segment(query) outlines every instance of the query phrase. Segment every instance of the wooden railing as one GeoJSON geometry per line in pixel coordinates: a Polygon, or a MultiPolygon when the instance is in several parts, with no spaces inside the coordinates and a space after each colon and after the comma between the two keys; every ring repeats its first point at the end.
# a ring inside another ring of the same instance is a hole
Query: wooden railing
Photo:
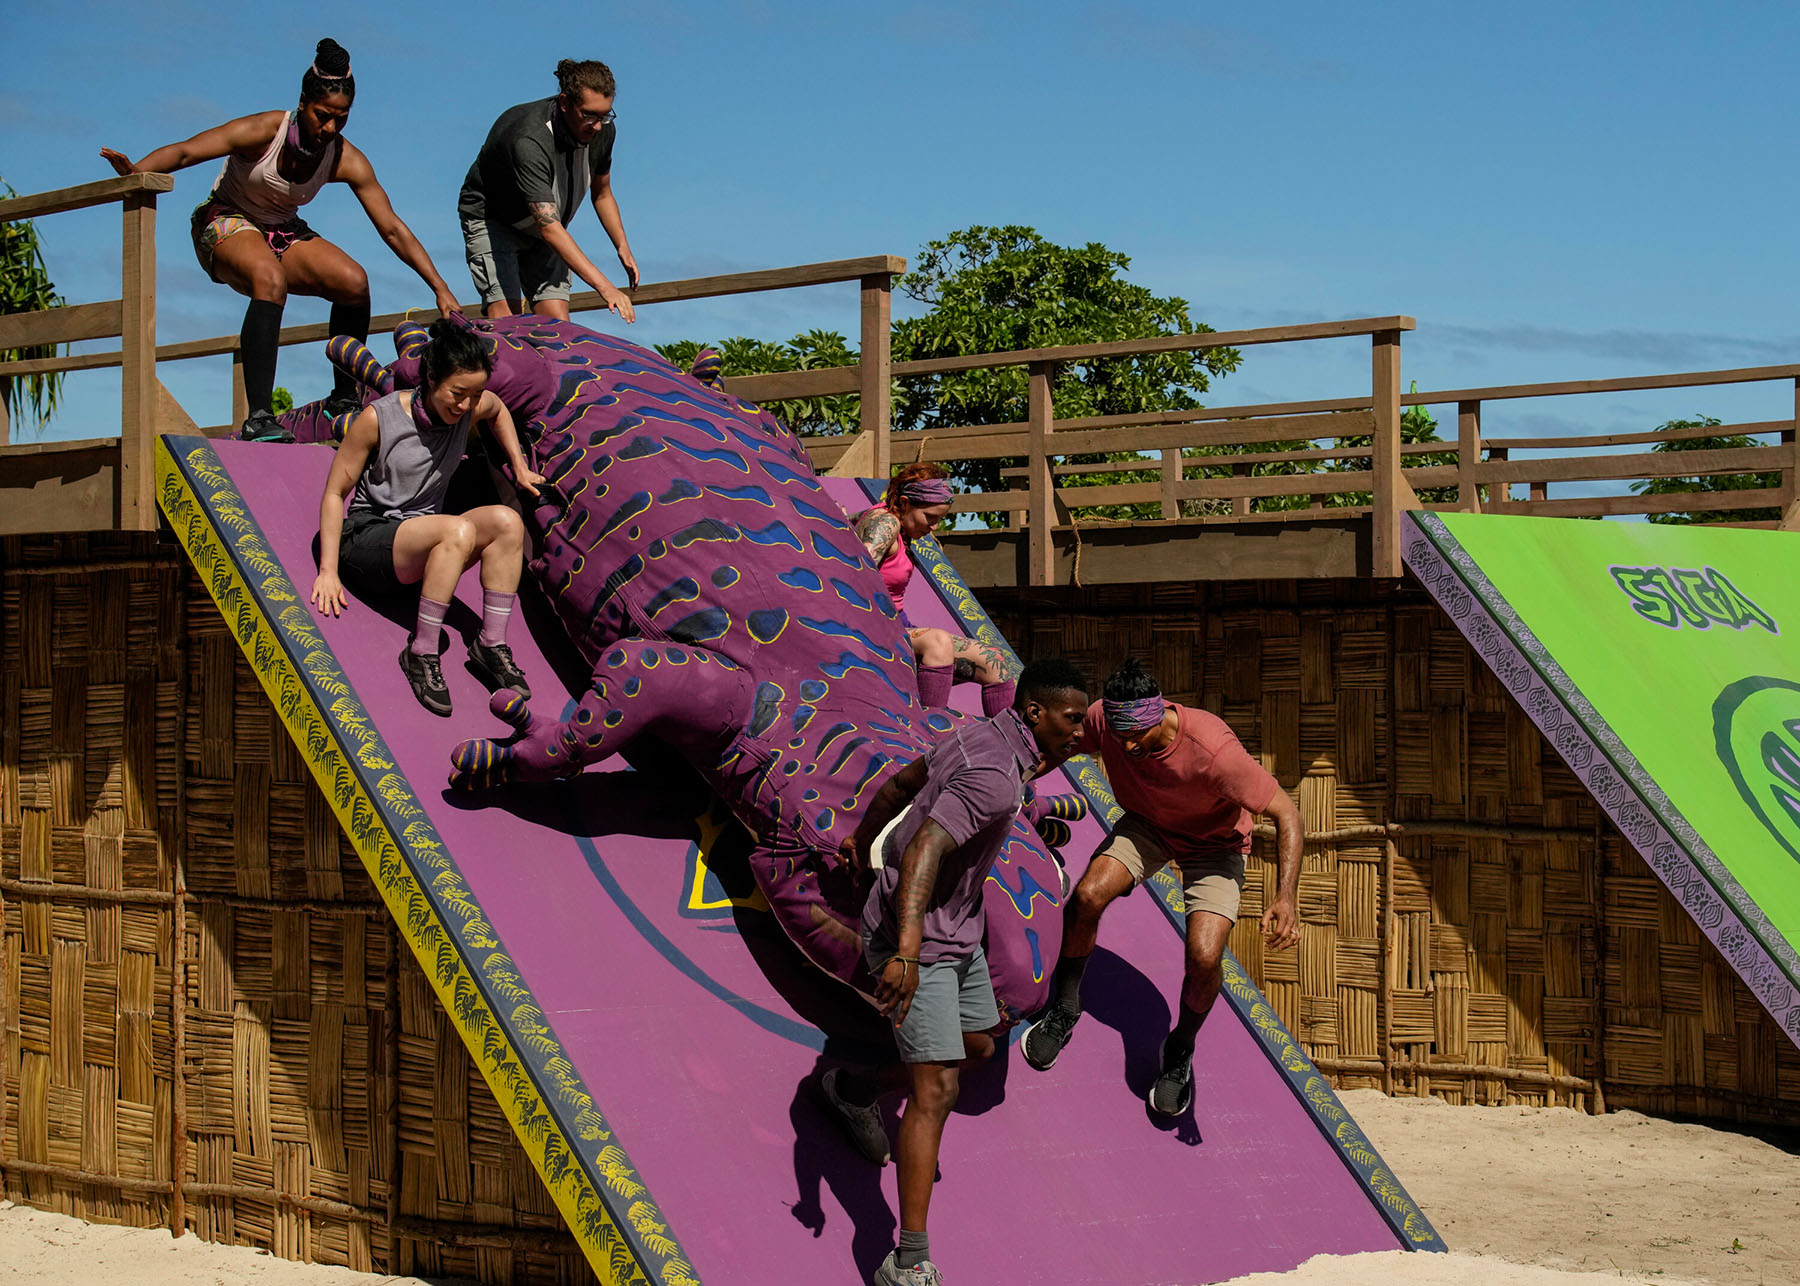
{"type": "MultiPolygon", "coordinates": [[[[119,434],[14,445],[4,411],[0,408],[0,534],[117,529],[153,530],[158,522],[152,487],[154,440],[158,433],[183,432],[222,436],[235,431],[247,414],[238,335],[157,345],[155,322],[155,194],[172,190],[171,176],[146,173],[0,201],[0,223],[118,202],[123,206],[123,279],[121,299],[0,316],[0,350],[113,338],[122,341],[115,350],[0,362],[0,377],[122,368],[122,400],[119,434]],[[156,363],[220,356],[232,357],[232,421],[200,429],[157,378],[156,363]]],[[[906,268],[903,257],[879,255],[792,267],[644,284],[629,292],[635,306],[848,282],[860,284],[860,350],[868,356],[844,391],[860,394],[861,423],[850,465],[868,474],[887,471],[892,282],[906,268]]],[[[325,323],[284,328],[281,345],[319,343],[330,337],[325,323]]],[[[572,313],[604,308],[597,292],[582,292],[570,298],[572,313]]],[[[390,329],[408,314],[391,313],[371,318],[372,331],[390,329]]],[[[463,308],[478,316],[478,302],[463,308]]]]}
{"type": "MultiPolygon", "coordinates": [[[[114,363],[122,368],[120,430],[116,448],[110,448],[111,437],[28,449],[16,461],[0,458],[0,530],[71,530],[66,521],[132,529],[152,529],[157,522],[153,493],[153,438],[158,420],[160,386],[155,377],[155,194],[173,189],[170,175],[149,174],[114,178],[70,188],[0,201],[0,223],[114,203],[121,205],[121,295],[119,299],[0,317],[0,350],[117,337],[122,341],[114,363]],[[59,485],[60,467],[69,466],[68,486],[59,485]]],[[[54,369],[43,361],[0,362],[0,375],[23,375],[54,369]]],[[[0,453],[18,449],[5,446],[8,426],[0,417],[0,453]]]]}
{"type": "MultiPolygon", "coordinates": [[[[1226,332],[1218,332],[892,363],[894,377],[943,375],[1024,365],[1029,371],[1028,418],[1023,422],[891,435],[892,449],[903,456],[949,462],[1024,459],[1024,490],[958,495],[957,511],[1023,513],[1027,544],[1027,581],[1047,585],[1056,579],[1055,531],[1071,527],[1075,508],[1159,502],[1166,517],[1174,517],[1184,499],[1229,497],[1247,515],[1250,499],[1295,491],[1291,483],[1249,476],[1220,480],[1186,480],[1187,448],[1359,435],[1370,439],[1367,470],[1319,475],[1305,490],[1322,495],[1359,490],[1372,490],[1374,503],[1359,511],[1371,527],[1371,570],[1378,575],[1400,575],[1399,514],[1418,503],[1401,462],[1400,336],[1417,325],[1411,317],[1393,316],[1226,332]],[[1056,420],[1052,387],[1058,364],[1167,353],[1362,337],[1371,341],[1371,377],[1368,397],[1343,401],[1180,411],[1056,420]],[[1159,482],[1059,488],[1055,478],[1075,473],[1159,469],[1159,482]],[[1057,459],[1080,455],[1153,451],[1158,459],[1101,466],[1057,465],[1057,459]]],[[[746,377],[735,385],[739,393],[766,401],[850,392],[856,367],[746,377]]],[[[816,437],[805,440],[818,467],[836,466],[847,447],[842,438],[816,437]]]]}
{"type": "MultiPolygon", "coordinates": [[[[1396,317],[1032,352],[893,364],[896,377],[1023,364],[1031,367],[1030,417],[1026,422],[892,433],[892,448],[899,459],[1014,462],[998,471],[1008,490],[958,494],[956,511],[1004,516],[1010,530],[1023,525],[1027,544],[1017,582],[976,577],[982,583],[1055,583],[1059,541],[1095,532],[1094,511],[1111,506],[1156,506],[1167,532],[1173,542],[1197,526],[1319,528],[1324,523],[1367,525],[1368,551],[1353,564],[1357,574],[1398,575],[1398,523],[1403,510],[1417,508],[1583,517],[1775,508],[1778,517],[1732,525],[1800,529],[1800,457],[1793,418],[1672,430],[1487,440],[1481,430],[1485,402],[1766,382],[1787,383],[1800,407],[1800,364],[1585,381],[1398,393],[1398,345],[1410,318],[1396,317]],[[1372,338],[1371,393],[1363,397],[1055,420],[1048,394],[1056,362],[1176,350],[1313,340],[1365,334],[1372,338]],[[1550,495],[1576,484],[1623,484],[1675,477],[1705,479],[1754,473],[1780,475],[1778,486],[1636,494],[1550,495]],[[1455,405],[1458,429],[1453,440],[1403,446],[1398,428],[1401,407],[1455,405]],[[1737,435],[1774,438],[1773,444],[1672,452],[1634,451],[1592,454],[1597,448],[1646,446],[1737,435]],[[1097,463],[1070,463],[1069,456],[1128,456],[1097,463]],[[1514,458],[1539,451],[1567,453],[1549,458],[1514,458]],[[1113,484],[1108,474],[1135,475],[1113,484]]],[[[846,370],[755,377],[778,396],[810,396],[844,387],[846,370]]],[[[844,448],[841,437],[807,438],[816,464],[831,465],[844,448]]],[[[1154,560],[1160,579],[1176,573],[1178,561],[1154,560]]],[[[1344,574],[1341,560],[1314,574],[1344,574]]],[[[1280,567],[1307,567],[1288,557],[1280,567]]]]}
{"type": "MultiPolygon", "coordinates": [[[[890,356],[891,286],[905,261],[889,255],[647,285],[631,293],[637,305],[853,281],[861,286],[861,364],[726,379],[729,391],[760,403],[856,393],[861,401],[859,433],[805,439],[816,465],[841,475],[886,476],[891,458],[998,463],[1002,489],[957,496],[958,511],[1002,515],[1018,555],[1012,583],[1050,584],[1101,526],[1094,511],[1111,506],[1153,506],[1159,518],[1139,522],[1134,547],[1195,541],[1197,527],[1292,535],[1277,562],[1231,561],[1238,574],[1400,575],[1400,515],[1410,508],[1437,508],[1564,516],[1604,516],[1774,508],[1779,517],[1749,525],[1800,528],[1800,452],[1793,418],[1672,431],[1486,439],[1482,428],[1483,405],[1495,401],[1776,381],[1789,383],[1800,406],[1800,365],[1401,394],[1400,345],[1414,319],[1398,316],[898,362],[890,356]],[[1368,392],[1343,398],[1057,420],[1053,392],[1058,366],[1101,359],[1363,338],[1371,345],[1368,392]],[[1029,390],[1025,421],[892,434],[889,424],[893,380],[1024,366],[1029,390]],[[1776,473],[1778,486],[1665,494],[1570,495],[1569,486],[1776,473]],[[1403,407],[1455,405],[1458,431],[1453,441],[1405,446],[1400,435],[1403,407]],[[1731,434],[1771,437],[1774,444],[1666,453],[1638,450],[1591,454],[1596,448],[1634,448],[1731,434]],[[1293,555],[1311,532],[1330,556],[1293,555]],[[1515,453],[1566,453],[1522,460],[1515,453]]],[[[157,521],[150,486],[153,439],[158,431],[229,433],[230,424],[200,431],[156,378],[155,362],[232,355],[235,425],[244,415],[237,336],[155,344],[154,197],[172,186],[168,176],[141,175],[0,202],[0,222],[119,201],[123,208],[124,266],[120,299],[0,318],[0,348],[118,336],[118,350],[0,363],[0,375],[123,368],[120,436],[22,446],[8,444],[0,421],[0,533],[153,527],[157,521]]],[[[1113,566],[1117,577],[1222,574],[1216,541],[1193,570],[1174,557],[1113,566]]],[[[282,344],[316,343],[328,337],[324,324],[284,329],[282,344]]],[[[600,308],[597,294],[573,297],[574,312],[600,308]]],[[[404,314],[374,317],[376,329],[394,326],[404,314]]]]}
{"type": "MultiPolygon", "coordinates": [[[[1657,431],[1483,440],[1483,404],[1494,401],[1784,381],[1792,387],[1792,406],[1800,410],[1800,364],[1610,379],[1438,391],[1405,395],[1405,405],[1456,405],[1458,421],[1454,473],[1458,509],[1569,517],[1639,516],[1699,510],[1729,512],[1773,507],[1780,511],[1775,519],[1733,525],[1800,529],[1800,506],[1796,505],[1800,463],[1795,434],[1796,418],[1657,431]],[[1673,477],[1709,477],[1779,472],[1778,487],[1550,498],[1550,484],[1640,481],[1673,477]],[[1598,448],[1651,445],[1739,435],[1777,437],[1776,445],[1670,452],[1639,452],[1514,460],[1514,451],[1590,451],[1598,448]],[[1514,498],[1513,487],[1523,482],[1528,498],[1514,498]]],[[[1446,485],[1439,469],[1430,485],[1446,485]]]]}

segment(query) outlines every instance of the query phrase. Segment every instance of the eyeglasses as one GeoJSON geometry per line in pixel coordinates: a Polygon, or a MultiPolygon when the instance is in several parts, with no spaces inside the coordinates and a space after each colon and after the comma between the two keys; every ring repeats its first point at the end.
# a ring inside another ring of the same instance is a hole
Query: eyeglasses
{"type": "Polygon", "coordinates": [[[612,123],[616,120],[617,112],[611,109],[601,112],[591,112],[577,108],[576,114],[582,123],[588,125],[603,125],[612,123]]]}

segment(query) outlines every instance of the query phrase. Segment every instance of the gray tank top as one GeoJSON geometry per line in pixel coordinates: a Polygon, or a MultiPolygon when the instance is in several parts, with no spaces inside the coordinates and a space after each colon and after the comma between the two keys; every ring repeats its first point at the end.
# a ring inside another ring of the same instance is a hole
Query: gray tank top
{"type": "MultiPolygon", "coordinates": [[[[350,509],[370,511],[384,517],[407,518],[441,512],[449,483],[465,451],[473,410],[448,427],[420,430],[398,390],[375,401],[379,438],[353,493],[350,509]]],[[[406,392],[407,397],[422,394],[420,390],[406,392]]]]}

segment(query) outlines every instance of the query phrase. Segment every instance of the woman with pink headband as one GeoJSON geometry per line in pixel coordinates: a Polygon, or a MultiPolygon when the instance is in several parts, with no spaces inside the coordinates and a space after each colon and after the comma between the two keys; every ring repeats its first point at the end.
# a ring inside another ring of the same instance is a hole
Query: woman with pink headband
{"type": "Polygon", "coordinates": [[[920,696],[925,707],[947,706],[953,682],[971,680],[981,684],[984,716],[990,717],[1012,706],[1016,676],[1007,657],[997,649],[936,627],[913,627],[904,613],[905,594],[914,571],[909,542],[929,536],[950,512],[952,495],[946,469],[935,463],[919,462],[902,467],[893,477],[882,502],[856,518],[856,532],[880,572],[886,590],[900,614],[915,652],[920,696]]]}
{"type": "MultiPolygon", "coordinates": [[[[297,108],[246,115],[149,153],[137,162],[109,147],[100,152],[119,174],[171,172],[223,156],[224,164],[208,197],[194,210],[190,228],[196,256],[209,277],[250,298],[239,337],[248,415],[240,434],[247,439],[293,441],[274,418],[271,404],[283,312],[289,292],[330,300],[330,334],[367,339],[371,311],[368,278],[363,268],[339,247],[317,235],[297,213],[329,181],[349,185],[385,242],[430,287],[440,314],[456,310],[456,301],[417,238],[396,214],[367,157],[341,135],[356,93],[348,52],[334,40],[319,40],[312,65],[303,75],[297,108]]],[[[332,417],[361,407],[360,387],[341,371],[328,404],[332,417]]]]}

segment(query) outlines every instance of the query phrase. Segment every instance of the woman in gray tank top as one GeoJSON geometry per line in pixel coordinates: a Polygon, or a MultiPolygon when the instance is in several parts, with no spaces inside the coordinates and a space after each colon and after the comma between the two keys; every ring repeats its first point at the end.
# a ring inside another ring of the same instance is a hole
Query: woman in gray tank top
{"type": "Polygon", "coordinates": [[[471,423],[482,420],[503,450],[518,486],[535,497],[541,478],[525,461],[509,411],[486,387],[492,363],[480,341],[459,319],[433,322],[421,360],[421,388],[390,393],[363,409],[350,425],[327,479],[320,510],[320,569],[310,597],[317,610],[335,616],[349,607],[346,585],[363,598],[396,595],[418,585],[418,620],[398,662],[416,697],[428,710],[447,717],[453,708],[439,659],[444,621],[462,573],[479,562],[483,598],[481,633],[468,647],[469,666],[491,691],[509,688],[529,697],[529,688],[504,639],[521,575],[525,538],[520,514],[505,505],[488,505],[455,515],[442,512],[450,480],[462,459],[471,423]]]}

